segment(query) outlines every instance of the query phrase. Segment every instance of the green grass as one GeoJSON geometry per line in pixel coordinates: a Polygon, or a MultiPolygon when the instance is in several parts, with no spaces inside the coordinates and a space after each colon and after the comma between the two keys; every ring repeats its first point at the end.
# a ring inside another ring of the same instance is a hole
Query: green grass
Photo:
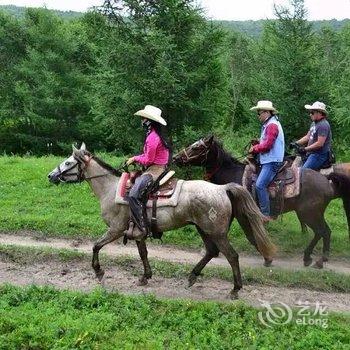
{"type": "MultiPolygon", "coordinates": [[[[5,231],[30,230],[40,231],[47,235],[73,237],[81,236],[94,238],[102,235],[107,229],[100,216],[100,210],[98,201],[93,195],[87,183],[72,185],[63,185],[55,186],[48,183],[47,174],[64,159],[60,157],[16,157],[2,156],[0,160],[0,199],[1,207],[0,230],[5,231]]],[[[304,236],[300,231],[299,224],[294,213],[283,215],[283,222],[276,222],[270,225],[269,230],[274,241],[278,246],[281,253],[301,254],[313,236],[311,231],[304,236]]],[[[346,222],[340,199],[331,203],[326,216],[332,230],[331,251],[332,256],[349,257],[349,241],[346,222]]],[[[166,233],[163,238],[165,243],[194,248],[202,245],[200,238],[193,227],[187,227],[166,233]]],[[[254,251],[236,223],[231,228],[230,237],[235,248],[240,252],[244,251],[249,252],[254,251]]],[[[119,165],[122,159],[103,154],[102,158],[113,165],[119,165]]]]}
{"type": "Polygon", "coordinates": [[[349,339],[348,327],[350,320],[348,315],[328,314],[328,329],[317,326],[300,326],[293,321],[286,325],[278,325],[271,328],[262,325],[257,317],[259,311],[240,302],[230,303],[197,302],[185,300],[168,301],[158,299],[152,296],[126,296],[108,293],[98,290],[87,294],[76,292],[60,291],[45,287],[18,288],[11,286],[1,286],[0,291],[0,349],[8,350],[15,349],[165,349],[274,349],[278,340],[278,349],[348,349],[349,339]]]}
{"type": "MultiPolygon", "coordinates": [[[[309,268],[301,271],[290,271],[276,267],[268,268],[255,268],[241,267],[243,285],[250,284],[281,287],[302,288],[326,292],[337,292],[350,293],[350,276],[343,274],[327,271],[320,271],[309,268]]],[[[70,250],[46,248],[31,248],[15,246],[4,246],[0,245],[0,261],[8,261],[15,262],[19,264],[32,264],[33,260],[37,263],[42,262],[64,261],[73,265],[75,261],[85,261],[88,269],[90,266],[91,258],[85,254],[70,250]]],[[[155,276],[159,276],[167,278],[187,278],[194,266],[189,264],[180,264],[163,261],[155,259],[150,259],[151,268],[155,276]]],[[[108,257],[101,252],[101,266],[108,271],[109,266],[119,266],[136,276],[141,276],[143,269],[140,259],[127,256],[122,256],[115,258],[108,257]]],[[[208,266],[203,271],[203,279],[216,278],[228,281],[232,281],[232,272],[230,268],[222,267],[212,267],[208,266]]]]}

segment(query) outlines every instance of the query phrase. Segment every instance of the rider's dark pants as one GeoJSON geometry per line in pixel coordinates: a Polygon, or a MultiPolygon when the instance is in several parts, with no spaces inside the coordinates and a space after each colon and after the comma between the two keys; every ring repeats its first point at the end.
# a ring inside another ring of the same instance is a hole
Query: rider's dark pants
{"type": "Polygon", "coordinates": [[[147,229],[147,222],[146,205],[147,201],[148,193],[147,193],[153,183],[152,175],[148,174],[144,174],[137,178],[134,185],[131,189],[127,198],[130,207],[131,213],[131,217],[133,221],[138,227],[141,231],[146,233],[147,229]]]}

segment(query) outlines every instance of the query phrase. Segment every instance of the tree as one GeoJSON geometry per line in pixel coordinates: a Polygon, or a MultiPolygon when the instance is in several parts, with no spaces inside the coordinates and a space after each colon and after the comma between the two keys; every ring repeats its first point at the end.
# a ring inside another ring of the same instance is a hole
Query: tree
{"type": "Polygon", "coordinates": [[[304,105],[320,98],[320,88],[318,84],[317,57],[317,51],[314,44],[315,38],[311,25],[306,19],[306,12],[303,0],[290,0],[291,8],[281,7],[275,7],[275,13],[278,21],[270,21],[265,27],[260,50],[260,95],[258,99],[272,99],[281,113],[283,126],[288,139],[296,138],[307,131],[310,121],[304,109],[304,105]]]}
{"type": "Polygon", "coordinates": [[[255,101],[258,91],[258,83],[256,79],[256,75],[257,71],[256,66],[258,65],[256,51],[256,41],[239,33],[233,33],[229,35],[228,48],[228,64],[230,71],[230,89],[232,105],[230,116],[230,119],[227,124],[231,133],[232,130],[243,129],[253,123],[249,110],[249,109],[255,101]]]}
{"type": "Polygon", "coordinates": [[[337,136],[337,142],[342,144],[344,148],[344,151],[348,151],[348,143],[350,140],[349,130],[350,124],[350,116],[349,112],[350,100],[350,69],[349,65],[350,59],[350,49],[349,45],[350,41],[350,25],[346,25],[340,33],[340,45],[338,46],[335,69],[335,73],[332,77],[331,82],[331,98],[332,96],[331,111],[334,119],[339,125],[337,136]]]}
{"type": "Polygon", "coordinates": [[[16,65],[26,56],[26,43],[28,39],[24,28],[21,22],[16,19],[11,17],[0,11],[0,87],[0,146],[2,150],[12,151],[16,151],[17,141],[14,137],[21,127],[23,116],[15,112],[18,105],[18,101],[14,93],[16,77],[15,70],[16,65]]]}
{"type": "Polygon", "coordinates": [[[110,26],[106,32],[104,49],[99,60],[99,70],[94,83],[96,98],[93,110],[95,117],[104,125],[109,134],[107,138],[109,149],[114,148],[124,152],[130,152],[140,148],[139,139],[134,136],[142,134],[134,130],[139,127],[141,121],[132,114],[146,104],[160,106],[168,122],[170,133],[182,142],[187,126],[198,132],[206,132],[210,130],[217,117],[227,115],[229,106],[228,79],[222,56],[225,35],[223,31],[207,23],[190,0],[134,1],[134,0],[121,1],[106,1],[110,6],[102,12],[108,15],[110,26]],[[127,13],[127,18],[123,17],[127,13]]]}
{"type": "MultiPolygon", "coordinates": [[[[11,74],[12,80],[10,84],[8,101],[13,101],[7,111],[2,118],[8,126],[2,146],[6,151],[20,153],[31,151],[36,153],[59,152],[66,150],[69,144],[79,138],[77,123],[80,116],[88,114],[89,108],[85,94],[85,90],[87,86],[86,75],[83,74],[89,59],[85,45],[73,30],[74,24],[65,23],[47,10],[38,10],[28,9],[25,18],[21,25],[22,47],[19,57],[11,68],[11,74]]],[[[7,48],[12,48],[8,43],[7,48]]]]}

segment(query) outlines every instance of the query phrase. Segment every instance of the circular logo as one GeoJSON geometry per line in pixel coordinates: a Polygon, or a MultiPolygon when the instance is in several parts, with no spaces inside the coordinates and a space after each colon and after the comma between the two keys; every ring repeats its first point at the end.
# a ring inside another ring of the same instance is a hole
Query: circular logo
{"type": "Polygon", "coordinates": [[[291,308],[286,304],[282,302],[277,303],[272,306],[269,302],[265,301],[261,301],[262,305],[266,310],[258,312],[258,317],[261,323],[268,327],[272,327],[274,325],[284,325],[289,323],[292,319],[293,314],[291,308]]]}

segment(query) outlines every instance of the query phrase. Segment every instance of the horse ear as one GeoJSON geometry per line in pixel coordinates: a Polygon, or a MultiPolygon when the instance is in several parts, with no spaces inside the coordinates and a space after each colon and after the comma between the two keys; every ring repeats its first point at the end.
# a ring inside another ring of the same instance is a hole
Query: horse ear
{"type": "Polygon", "coordinates": [[[84,142],[81,144],[80,150],[86,151],[86,146],[84,142]]]}
{"type": "Polygon", "coordinates": [[[80,160],[82,157],[82,152],[79,150],[73,145],[72,144],[73,154],[74,158],[78,160],[80,160]]]}
{"type": "Polygon", "coordinates": [[[214,135],[212,134],[208,136],[208,144],[212,144],[212,143],[214,139],[214,135]]]}

